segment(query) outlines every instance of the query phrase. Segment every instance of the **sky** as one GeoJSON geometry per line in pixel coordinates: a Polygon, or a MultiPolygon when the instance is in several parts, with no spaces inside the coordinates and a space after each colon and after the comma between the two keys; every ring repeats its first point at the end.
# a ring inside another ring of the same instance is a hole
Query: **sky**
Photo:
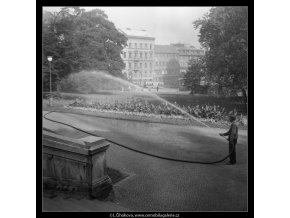
{"type": "MultiPolygon", "coordinates": [[[[193,45],[197,48],[201,47],[198,41],[199,30],[195,30],[192,23],[196,20],[200,18],[209,11],[210,7],[80,7],[89,10],[96,8],[103,10],[108,15],[108,19],[113,22],[118,29],[123,29],[128,28],[140,30],[143,29],[147,30],[151,35],[155,36],[155,44],[159,44],[164,45],[172,43],[187,43],[193,45]]],[[[49,11],[59,11],[61,7],[44,7],[44,10],[49,11]]]]}

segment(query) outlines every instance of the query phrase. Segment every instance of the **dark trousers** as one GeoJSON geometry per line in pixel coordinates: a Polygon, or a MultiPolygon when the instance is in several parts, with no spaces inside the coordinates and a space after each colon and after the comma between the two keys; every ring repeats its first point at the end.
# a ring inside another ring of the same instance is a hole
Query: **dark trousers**
{"type": "Polygon", "coordinates": [[[236,162],[236,149],[237,139],[235,139],[230,141],[229,142],[229,151],[230,153],[233,149],[233,151],[230,156],[230,162],[231,164],[235,164],[236,162]]]}

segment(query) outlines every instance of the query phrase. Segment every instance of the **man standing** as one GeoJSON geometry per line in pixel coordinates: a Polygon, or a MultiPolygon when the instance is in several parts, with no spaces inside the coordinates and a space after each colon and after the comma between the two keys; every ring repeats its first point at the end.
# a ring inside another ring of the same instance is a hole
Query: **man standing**
{"type": "Polygon", "coordinates": [[[233,152],[231,153],[230,154],[230,162],[227,164],[235,164],[236,162],[236,148],[235,148],[237,143],[238,135],[238,128],[235,122],[236,118],[236,117],[231,115],[230,117],[229,115],[229,120],[231,123],[231,125],[229,131],[225,133],[220,133],[221,136],[228,136],[229,146],[229,152],[233,152]]]}

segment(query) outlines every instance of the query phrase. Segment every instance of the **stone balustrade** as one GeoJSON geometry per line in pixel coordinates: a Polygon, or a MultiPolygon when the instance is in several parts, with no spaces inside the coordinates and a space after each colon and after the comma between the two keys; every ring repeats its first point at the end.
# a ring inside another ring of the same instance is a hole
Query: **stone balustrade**
{"type": "Polygon", "coordinates": [[[106,151],[110,144],[103,138],[89,136],[79,139],[74,139],[43,130],[43,187],[46,189],[55,189],[65,191],[85,192],[86,193],[93,197],[100,197],[108,193],[112,187],[112,183],[106,171],[106,151]]]}

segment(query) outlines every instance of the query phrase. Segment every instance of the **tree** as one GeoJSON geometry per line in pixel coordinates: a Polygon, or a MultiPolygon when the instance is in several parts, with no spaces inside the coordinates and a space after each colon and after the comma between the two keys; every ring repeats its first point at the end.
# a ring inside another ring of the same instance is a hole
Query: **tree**
{"type": "Polygon", "coordinates": [[[46,59],[47,56],[53,56],[52,73],[56,75],[53,82],[54,84],[72,73],[79,72],[83,70],[96,70],[105,71],[115,76],[122,76],[121,72],[125,65],[120,55],[125,45],[126,47],[127,38],[120,32],[116,28],[112,22],[108,20],[107,16],[102,10],[96,9],[90,11],[86,11],[77,7],[65,7],[59,12],[53,14],[48,12],[44,12],[43,30],[43,72],[46,76],[48,72],[48,62],[46,59]]]}
{"type": "Polygon", "coordinates": [[[211,9],[209,13],[204,16],[203,18],[198,20],[193,23],[195,28],[196,29],[200,28],[200,36],[199,41],[207,51],[205,55],[205,60],[207,79],[218,84],[221,90],[224,87],[233,91],[242,90],[245,95],[247,87],[247,67],[248,41],[247,37],[248,27],[248,7],[216,7],[211,9]]]}
{"type": "Polygon", "coordinates": [[[168,62],[166,70],[168,74],[164,75],[164,84],[166,87],[177,88],[178,86],[178,82],[180,71],[180,67],[179,62],[175,59],[172,59],[168,62]]]}
{"type": "Polygon", "coordinates": [[[186,72],[184,77],[185,79],[185,86],[187,86],[191,91],[191,93],[199,93],[204,91],[204,89],[201,85],[201,83],[206,77],[205,67],[204,64],[204,59],[202,58],[198,58],[200,59],[194,59],[189,62],[189,66],[186,72]]]}

